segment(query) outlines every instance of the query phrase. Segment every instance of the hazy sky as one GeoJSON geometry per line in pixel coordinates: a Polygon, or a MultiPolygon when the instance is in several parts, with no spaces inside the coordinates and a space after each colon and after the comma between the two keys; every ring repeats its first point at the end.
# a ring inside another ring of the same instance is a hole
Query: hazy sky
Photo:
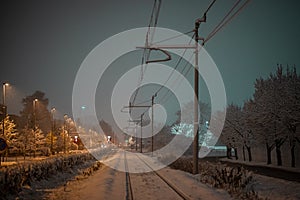
{"type": "MultiPolygon", "coordinates": [[[[7,100],[10,112],[18,113],[20,108],[19,103],[24,96],[30,95],[37,90],[43,91],[50,102],[50,106],[54,106],[62,113],[71,114],[72,102],[72,89],[76,74],[82,62],[89,52],[102,41],[109,37],[122,31],[134,28],[147,26],[149,22],[153,0],[58,0],[45,1],[37,0],[18,1],[14,0],[2,1],[0,12],[0,19],[1,29],[0,33],[1,49],[0,60],[1,66],[0,81],[6,81],[12,84],[15,92],[11,92],[7,100]]],[[[240,104],[245,100],[251,97],[254,91],[253,84],[256,78],[265,77],[275,71],[277,63],[285,65],[296,65],[299,72],[300,60],[299,52],[300,40],[300,3],[296,0],[281,1],[277,0],[252,0],[248,6],[229,24],[206,44],[205,48],[214,60],[218,67],[224,80],[228,101],[240,104]]],[[[200,18],[211,0],[162,0],[162,5],[157,26],[173,29],[181,32],[185,32],[193,29],[195,19],[200,18]]],[[[207,15],[207,23],[202,25],[200,29],[200,35],[206,36],[221,19],[235,2],[235,0],[218,0],[207,15]]]]}

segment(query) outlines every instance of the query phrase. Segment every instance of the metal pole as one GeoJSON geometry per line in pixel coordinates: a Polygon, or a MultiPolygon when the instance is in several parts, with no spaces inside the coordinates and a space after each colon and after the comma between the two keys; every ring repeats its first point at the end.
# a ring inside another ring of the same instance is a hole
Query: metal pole
{"type": "MultiPolygon", "coordinates": [[[[5,86],[6,88],[7,83],[3,83],[3,108],[2,108],[4,113],[3,114],[2,129],[2,134],[4,138],[5,134],[5,122],[6,114],[5,101],[5,97],[6,93],[5,88],[6,90],[5,86]]],[[[0,157],[0,166],[1,164],[1,155],[0,157]]],[[[3,157],[3,162],[4,160],[4,155],[3,157]]]]}
{"type": "Polygon", "coordinates": [[[64,123],[63,134],[63,142],[64,146],[63,144],[63,151],[65,155],[66,152],[66,128],[67,130],[66,125],[66,119],[64,119],[64,123]]]}
{"type": "Polygon", "coordinates": [[[152,111],[151,115],[152,115],[151,129],[152,133],[151,142],[151,149],[152,155],[153,157],[154,145],[154,141],[153,134],[154,130],[153,126],[154,120],[154,99],[156,96],[156,94],[152,96],[152,111]]]}
{"type": "Polygon", "coordinates": [[[52,119],[51,117],[52,122],[51,127],[51,139],[50,137],[51,141],[50,148],[51,154],[55,154],[53,152],[53,140],[54,126],[54,114],[55,108],[52,108],[51,111],[52,116],[51,114],[52,119]]]}
{"type": "Polygon", "coordinates": [[[36,105],[37,99],[34,99],[33,104],[33,109],[34,121],[34,125],[33,129],[34,133],[34,159],[36,155],[36,105]]]}
{"type": "Polygon", "coordinates": [[[4,137],[5,133],[5,124],[6,113],[5,109],[6,111],[5,106],[5,97],[6,93],[5,88],[6,90],[5,86],[6,88],[6,83],[3,83],[3,108],[2,108],[4,112],[3,115],[4,115],[2,125],[2,130],[3,128],[2,133],[4,137]]]}
{"type": "Polygon", "coordinates": [[[194,99],[194,132],[193,151],[193,174],[198,174],[198,153],[199,149],[198,144],[199,136],[198,127],[199,129],[198,116],[198,107],[199,87],[199,83],[198,64],[198,45],[199,35],[198,31],[200,24],[201,23],[197,20],[195,23],[195,59],[194,78],[194,93],[195,91],[194,99]]]}
{"type": "Polygon", "coordinates": [[[136,124],[135,131],[135,146],[137,152],[137,126],[136,124]]]}
{"type": "Polygon", "coordinates": [[[142,153],[142,125],[144,112],[141,116],[141,132],[140,145],[141,145],[140,149],[140,153],[142,153]]]}

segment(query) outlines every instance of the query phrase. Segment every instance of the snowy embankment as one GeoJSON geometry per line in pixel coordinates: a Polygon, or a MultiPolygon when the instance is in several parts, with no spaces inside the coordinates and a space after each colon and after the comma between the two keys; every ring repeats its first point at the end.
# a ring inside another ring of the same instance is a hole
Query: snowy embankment
{"type": "Polygon", "coordinates": [[[253,188],[260,197],[267,197],[272,200],[290,199],[290,200],[295,199],[300,199],[300,168],[295,168],[283,166],[269,165],[263,163],[251,162],[236,160],[226,159],[222,159],[223,162],[227,162],[232,163],[236,165],[242,165],[254,171],[253,178],[255,181],[253,184],[253,188]],[[267,174],[269,176],[259,174],[257,173],[267,174]]]}
{"type": "Polygon", "coordinates": [[[100,167],[100,163],[95,164],[95,160],[90,154],[86,153],[87,154],[79,154],[56,157],[30,163],[23,165],[16,165],[0,169],[0,193],[3,194],[2,198],[7,199],[14,199],[15,196],[24,196],[28,195],[32,198],[37,195],[42,195],[38,188],[44,186],[48,188],[52,188],[57,187],[58,184],[65,184],[69,180],[80,174],[84,176],[91,174],[95,170],[100,167]]]}
{"type": "MultiPolygon", "coordinates": [[[[234,198],[243,199],[300,199],[300,183],[298,182],[285,180],[256,174],[255,171],[250,171],[245,169],[242,164],[233,166],[229,166],[225,164],[218,163],[204,162],[200,162],[199,167],[200,171],[198,175],[194,176],[199,182],[205,183],[213,187],[220,188],[227,190],[234,198]]],[[[178,169],[189,172],[192,172],[192,160],[189,158],[182,158],[171,164],[172,168],[178,169]]],[[[268,170],[272,171],[272,167],[269,166],[268,170]]],[[[256,166],[253,162],[250,166],[256,166]]],[[[297,171],[297,169],[293,169],[292,171],[297,171]]],[[[289,170],[289,168],[285,168],[285,170],[289,170]]]]}

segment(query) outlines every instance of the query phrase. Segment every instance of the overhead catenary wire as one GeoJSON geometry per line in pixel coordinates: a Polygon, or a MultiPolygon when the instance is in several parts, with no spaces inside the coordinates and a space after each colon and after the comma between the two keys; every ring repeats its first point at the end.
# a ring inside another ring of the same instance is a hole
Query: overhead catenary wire
{"type": "MultiPolygon", "coordinates": [[[[224,19],[222,24],[219,23],[213,31],[204,39],[203,44],[210,40],[213,36],[223,28],[235,17],[244,9],[251,0],[246,0],[241,7],[239,7],[237,11],[234,13],[228,18],[229,15],[234,9],[236,6],[234,5],[233,7],[225,17],[229,19],[226,20],[225,22],[225,19],[224,19]]],[[[239,3],[239,1],[236,2],[239,3]]]]}
{"type": "MultiPolygon", "coordinates": [[[[192,68],[191,59],[192,61],[193,55],[191,55],[191,56],[184,66],[184,67],[181,71],[183,75],[183,76],[178,75],[176,79],[173,81],[171,85],[174,87],[173,90],[174,91],[176,91],[181,84],[184,79],[192,68]],[[186,72],[184,72],[187,67],[188,66],[189,66],[186,72]],[[177,81],[178,83],[176,86],[177,81]]],[[[161,100],[157,100],[161,103],[159,104],[164,104],[169,100],[172,95],[170,94],[170,90],[166,90],[168,91],[159,99],[161,100]]]]}
{"type": "MultiPolygon", "coordinates": [[[[165,85],[171,77],[173,75],[174,71],[173,70],[163,85],[159,88],[157,92],[153,93],[156,95],[160,92],[165,85]]],[[[206,15],[208,12],[212,7],[216,1],[217,0],[213,0],[208,7],[202,16],[206,18],[206,15]]],[[[153,9],[150,22],[150,24],[153,18],[153,13],[155,9],[154,8],[156,4],[157,0],[155,0],[153,9]]],[[[178,60],[178,61],[175,67],[174,68],[175,71],[181,61],[183,56],[178,60]]],[[[149,27],[148,32],[146,36],[146,45],[148,45],[148,37],[150,36],[148,36],[150,29],[150,25],[149,27]]],[[[135,94],[133,102],[135,102],[136,97],[139,89],[138,88],[135,94]]],[[[194,31],[193,29],[193,31],[189,31],[188,33],[190,33],[194,31]]],[[[185,49],[184,51],[184,55],[185,53],[187,49],[185,49]]],[[[145,101],[147,102],[151,101],[149,100],[150,101],[145,101]]],[[[179,34],[178,38],[180,36],[179,34]]],[[[177,37],[176,35],[175,39],[177,37]]],[[[190,43],[192,41],[191,39],[190,43]]],[[[159,5],[160,7],[160,2],[159,5]]],[[[193,34],[193,36],[192,39],[194,36],[193,34]]],[[[166,41],[168,40],[163,40],[166,41]]],[[[158,41],[161,42],[163,41],[158,41]]],[[[146,48],[144,51],[145,52],[146,48]]],[[[157,25],[156,23],[155,25],[157,25]]],[[[170,39],[172,39],[171,37],[170,39]]],[[[157,41],[156,43],[158,43],[157,41]]],[[[157,15],[158,17],[158,14],[157,15]]],[[[156,22],[157,24],[157,21],[156,22]]],[[[148,55],[149,57],[149,54],[148,55]]]]}
{"type": "MultiPolygon", "coordinates": [[[[163,89],[174,73],[177,68],[178,68],[181,61],[182,61],[185,54],[187,50],[188,49],[184,49],[183,53],[182,54],[178,60],[175,66],[172,71],[169,75],[165,82],[164,81],[163,86],[162,84],[156,92],[153,93],[156,95],[163,89]]],[[[151,97],[150,99],[140,102],[134,105],[138,105],[146,103],[151,101],[151,97]]],[[[190,40],[188,44],[192,44],[191,43],[194,37],[194,35],[193,35],[190,40]]]]}
{"type": "MultiPolygon", "coordinates": [[[[245,1],[243,5],[235,12],[230,17],[230,14],[234,11],[241,1],[242,0],[237,0],[233,6],[223,18],[211,32],[203,41],[202,45],[200,47],[199,51],[201,50],[204,44],[208,41],[219,31],[226,25],[235,17],[242,11],[251,0],[249,0],[245,1]]],[[[162,104],[167,102],[171,96],[170,94],[169,97],[165,99],[164,99],[166,96],[170,91],[166,91],[168,92],[161,98],[162,102],[161,102],[162,104]]],[[[184,78],[192,68],[194,66],[190,65],[187,71],[184,75],[184,78]]],[[[206,14],[215,2],[214,0],[210,5],[206,11],[204,15],[206,14]]],[[[177,88],[178,88],[181,83],[183,80],[183,78],[182,78],[177,88]]],[[[188,66],[187,64],[185,67],[188,66]]]]}
{"type": "MultiPolygon", "coordinates": [[[[230,10],[228,12],[223,18],[209,34],[203,41],[202,45],[200,47],[200,51],[205,43],[206,43],[213,37],[223,28],[235,17],[242,11],[251,0],[246,0],[236,11],[237,6],[240,4],[241,0],[237,0],[230,10]],[[236,10],[233,14],[231,13],[235,10],[236,10]]],[[[157,44],[163,42],[174,39],[183,35],[186,34],[193,32],[194,31],[189,31],[187,32],[179,35],[164,39],[164,40],[154,42],[153,44],[157,44]]],[[[185,77],[193,67],[194,66],[186,64],[182,71],[183,72],[186,68],[189,65],[188,69],[184,75],[185,77]]],[[[203,16],[205,16],[212,7],[216,0],[215,0],[211,2],[211,3],[205,11],[203,16]]],[[[169,97],[164,100],[164,99],[170,91],[166,91],[168,92],[160,99],[164,102],[166,102],[169,98],[169,97]]],[[[165,85],[164,83],[154,94],[158,94],[162,89],[165,85]]],[[[150,99],[143,101],[138,103],[138,104],[142,104],[147,103],[151,101],[151,99],[150,99]]],[[[170,79],[174,72],[172,72],[169,76],[165,82],[166,84],[169,79],[170,79]]],[[[180,62],[177,62],[176,66],[174,67],[175,71],[178,66],[177,67],[177,63],[179,65],[180,62]]],[[[178,88],[182,81],[182,80],[178,83],[178,88]]],[[[182,61],[182,57],[178,60],[178,61],[182,61]]],[[[177,79],[173,82],[177,82],[178,78],[177,79]]]]}
{"type": "MultiPolygon", "coordinates": [[[[156,26],[158,22],[158,18],[161,5],[161,0],[155,0],[153,6],[151,14],[150,21],[148,25],[148,30],[146,34],[146,38],[145,45],[148,45],[149,41],[149,36],[151,31],[151,27],[156,27],[156,26]]],[[[132,103],[133,105],[137,97],[141,84],[143,80],[144,74],[146,70],[147,66],[146,62],[149,58],[150,56],[150,52],[148,49],[144,49],[141,61],[141,67],[140,78],[137,85],[137,89],[134,95],[134,97],[132,103]]],[[[153,31],[152,38],[153,39],[154,32],[153,31]]],[[[154,30],[155,32],[155,29],[154,30]]]]}

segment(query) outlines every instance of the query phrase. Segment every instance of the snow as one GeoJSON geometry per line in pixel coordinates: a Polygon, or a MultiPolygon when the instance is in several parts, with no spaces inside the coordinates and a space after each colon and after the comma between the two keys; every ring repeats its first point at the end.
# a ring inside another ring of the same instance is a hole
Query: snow
{"type": "MultiPolygon", "coordinates": [[[[45,198],[47,199],[55,200],[58,199],[125,199],[126,191],[126,180],[125,172],[121,172],[104,165],[104,167],[86,179],[69,181],[66,187],[62,186],[55,189],[45,198]]],[[[196,177],[188,173],[166,167],[158,171],[157,172],[192,199],[209,199],[214,200],[223,199],[221,200],[232,199],[226,191],[212,188],[197,181],[196,177]]],[[[181,199],[173,190],[156,175],[152,172],[148,172],[144,173],[131,173],[130,176],[134,199],[173,199],[171,200],[181,199]]],[[[128,165],[129,171],[139,170],[144,171],[149,171],[149,167],[141,162],[134,162],[133,153],[126,156],[128,160],[128,165]]],[[[119,165],[121,169],[125,169],[124,162],[124,152],[120,151],[108,159],[109,164],[119,165]]],[[[149,157],[140,154],[138,155],[147,161],[145,162],[150,162],[155,163],[149,157]]]]}
{"type": "MultiPolygon", "coordinates": [[[[273,200],[277,200],[286,199],[293,200],[300,199],[300,184],[299,182],[283,180],[284,179],[270,177],[257,174],[253,174],[255,182],[252,187],[253,187],[254,191],[258,192],[259,197],[268,198],[273,200]]],[[[300,168],[295,168],[284,166],[277,166],[272,164],[268,165],[266,163],[260,162],[252,162],[237,160],[225,159],[221,160],[234,163],[238,163],[250,166],[266,167],[270,169],[270,170],[274,169],[278,169],[290,172],[299,173],[300,173],[300,168]]]]}
{"type": "Polygon", "coordinates": [[[259,196],[262,197],[268,197],[269,199],[276,200],[283,200],[281,199],[289,200],[293,200],[300,199],[300,183],[295,182],[291,181],[288,181],[276,178],[269,177],[256,174],[255,173],[254,178],[256,182],[253,187],[255,191],[257,191],[259,196]]]}
{"type": "MultiPolygon", "coordinates": [[[[91,175],[87,177],[79,174],[77,169],[62,173],[55,177],[37,182],[30,186],[24,188],[17,199],[46,199],[55,200],[104,199],[125,199],[126,193],[126,177],[124,172],[113,169],[107,166],[103,165],[100,170],[96,171],[91,175]]],[[[178,170],[176,170],[166,167],[157,171],[160,176],[164,177],[178,189],[183,192],[191,199],[227,200],[232,198],[225,190],[213,188],[198,181],[198,175],[194,175],[178,170]]],[[[152,172],[146,173],[131,173],[130,177],[132,185],[133,195],[135,199],[171,199],[173,200],[182,199],[152,172]]],[[[260,197],[271,199],[300,199],[300,183],[254,174],[254,182],[251,187],[257,192],[260,197]]],[[[143,166],[142,162],[134,162],[133,154],[126,156],[128,162],[128,168],[142,170],[149,170],[149,166],[143,166]]],[[[121,165],[124,170],[124,152],[120,151],[107,159],[108,162],[121,165]]],[[[150,165],[155,165],[155,159],[139,154],[138,155],[148,163],[153,163],[150,165]]],[[[90,167],[93,163],[87,164],[86,167],[90,167]]]]}
{"type": "Polygon", "coordinates": [[[267,164],[264,162],[257,162],[253,161],[253,162],[238,160],[223,158],[224,159],[220,159],[223,161],[235,163],[239,163],[251,166],[257,166],[266,167],[271,169],[275,168],[276,169],[281,169],[281,170],[293,172],[300,173],[300,169],[299,167],[293,168],[295,167],[282,166],[278,166],[274,164],[267,164]]]}
{"type": "MultiPolygon", "coordinates": [[[[83,199],[125,199],[126,192],[125,183],[125,173],[117,171],[105,166],[104,168],[96,172],[95,174],[88,178],[77,181],[71,181],[66,187],[62,186],[54,190],[48,195],[46,199],[54,200],[63,199],[67,200],[68,199],[76,200],[83,199]]],[[[201,199],[222,200],[231,199],[229,194],[222,190],[218,190],[210,187],[199,182],[191,175],[181,171],[166,168],[159,171],[159,173],[166,177],[182,190],[188,194],[191,199],[201,199]]],[[[168,186],[150,172],[150,173],[133,174],[130,176],[132,184],[132,187],[135,199],[173,199],[171,200],[181,199],[178,195],[171,191],[168,186]]]]}

